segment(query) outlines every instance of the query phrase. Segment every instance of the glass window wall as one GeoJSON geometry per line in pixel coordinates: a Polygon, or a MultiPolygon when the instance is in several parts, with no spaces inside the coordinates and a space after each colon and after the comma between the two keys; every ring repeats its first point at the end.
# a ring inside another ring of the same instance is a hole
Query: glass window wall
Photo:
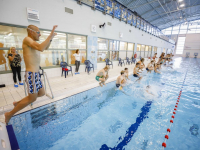
{"type": "Polygon", "coordinates": [[[173,34],[171,35],[182,34],[186,34],[199,33],[200,31],[200,20],[195,20],[197,21],[185,22],[180,24],[172,27],[167,28],[161,31],[166,35],[170,35],[173,34]]]}
{"type": "Polygon", "coordinates": [[[106,57],[107,58],[110,58],[109,49],[109,48],[112,49],[116,49],[118,47],[118,43],[114,41],[110,41],[110,45],[109,42],[109,40],[107,39],[98,38],[98,49],[97,58],[97,62],[105,62],[106,57]]]}
{"type": "Polygon", "coordinates": [[[134,53],[134,43],[128,43],[128,47],[127,54],[126,56],[130,59],[132,59],[133,55],[134,57],[133,51],[134,53]]]}
{"type": "MultiPolygon", "coordinates": [[[[83,64],[86,59],[86,36],[63,33],[58,32],[57,34],[52,41],[50,46],[48,50],[44,50],[46,51],[40,53],[41,60],[40,62],[40,66],[43,67],[59,66],[60,62],[64,61],[68,63],[69,64],[74,64],[74,58],[73,54],[77,48],[78,50],[79,48],[81,55],[81,64],[82,62],[83,64]]],[[[9,52],[9,48],[11,47],[15,47],[17,48],[16,52],[19,53],[22,59],[21,66],[22,66],[22,70],[25,70],[25,65],[23,59],[22,43],[23,39],[27,36],[27,29],[22,27],[16,27],[0,25],[0,49],[1,47],[0,54],[0,71],[7,71],[11,70],[9,66],[9,62],[7,57],[9,52]]],[[[51,31],[41,30],[41,34],[40,39],[37,43],[41,43],[49,36],[50,32],[51,31]]]]}
{"type": "Polygon", "coordinates": [[[136,51],[137,55],[137,58],[140,58],[141,54],[140,50],[141,52],[141,45],[139,44],[137,44],[137,53],[136,51]]]}
{"type": "Polygon", "coordinates": [[[128,43],[126,42],[124,42],[120,41],[120,45],[119,58],[124,59],[122,60],[126,59],[126,55],[127,47],[128,43]]]}

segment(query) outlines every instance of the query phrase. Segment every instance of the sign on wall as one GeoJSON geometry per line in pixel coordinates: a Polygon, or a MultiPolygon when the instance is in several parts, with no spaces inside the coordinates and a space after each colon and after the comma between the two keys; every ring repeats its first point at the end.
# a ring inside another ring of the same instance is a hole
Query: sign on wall
{"type": "Polygon", "coordinates": [[[91,32],[96,33],[96,25],[91,25],[91,32]]]}
{"type": "Polygon", "coordinates": [[[27,19],[30,20],[36,21],[40,21],[39,18],[39,11],[34,9],[28,8],[27,9],[27,19]]]}

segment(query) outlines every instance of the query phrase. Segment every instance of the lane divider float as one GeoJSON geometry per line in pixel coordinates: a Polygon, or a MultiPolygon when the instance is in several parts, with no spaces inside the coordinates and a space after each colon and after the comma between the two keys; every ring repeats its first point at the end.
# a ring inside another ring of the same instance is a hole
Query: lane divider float
{"type": "Polygon", "coordinates": [[[187,72],[186,72],[182,86],[177,99],[174,110],[173,109],[173,113],[171,117],[172,119],[170,121],[170,125],[168,129],[167,130],[167,134],[165,136],[165,140],[162,144],[163,149],[166,148],[167,145],[166,144],[167,139],[169,139],[169,133],[172,131],[170,130],[171,126],[174,122],[173,120],[175,119],[175,115],[178,107],[178,105],[180,101],[180,99],[182,92],[183,85],[184,85],[187,74],[187,72]]]}

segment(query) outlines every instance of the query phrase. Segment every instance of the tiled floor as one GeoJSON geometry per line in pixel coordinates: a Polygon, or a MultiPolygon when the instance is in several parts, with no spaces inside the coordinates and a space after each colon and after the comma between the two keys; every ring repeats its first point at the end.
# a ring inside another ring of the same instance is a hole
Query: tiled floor
{"type": "MultiPolygon", "coordinates": [[[[89,75],[85,72],[81,72],[81,74],[72,76],[70,75],[66,77],[68,78],[61,77],[57,77],[49,78],[50,84],[54,95],[54,99],[50,99],[49,97],[45,96],[39,98],[34,102],[32,106],[28,106],[22,110],[17,113],[21,113],[30,110],[34,108],[39,107],[41,106],[64,98],[75,94],[95,87],[99,86],[98,82],[95,79],[96,73],[97,75],[98,70],[96,70],[89,75]]],[[[13,105],[11,104],[15,101],[18,101],[25,97],[24,86],[18,86],[20,87],[16,88],[15,89],[13,85],[9,85],[4,88],[0,88],[0,121],[4,123],[4,113],[13,109],[13,105]]],[[[124,67],[114,66],[114,68],[109,70],[109,79],[106,81],[109,82],[113,81],[120,75],[120,71],[124,69],[125,67],[129,68],[129,73],[132,74],[133,72],[133,67],[136,65],[132,64],[134,65],[127,65],[124,67]]],[[[50,91],[48,87],[47,92],[50,96],[50,91]]],[[[146,61],[145,64],[146,64],[150,61],[146,61]]]]}

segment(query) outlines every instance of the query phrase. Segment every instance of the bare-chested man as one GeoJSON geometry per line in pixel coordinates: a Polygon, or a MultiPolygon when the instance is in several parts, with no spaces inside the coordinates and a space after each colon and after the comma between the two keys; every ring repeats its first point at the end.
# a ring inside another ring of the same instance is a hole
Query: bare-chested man
{"type": "Polygon", "coordinates": [[[5,123],[7,124],[13,115],[19,111],[35,101],[36,101],[37,97],[42,97],[45,93],[44,88],[42,84],[41,79],[39,72],[40,60],[40,53],[49,48],[50,44],[56,33],[54,32],[57,27],[57,25],[53,26],[53,28],[50,34],[45,41],[40,44],[35,41],[39,41],[39,37],[41,36],[39,28],[33,25],[29,25],[27,28],[28,36],[24,38],[22,46],[23,50],[23,55],[26,68],[25,77],[25,81],[27,85],[28,95],[28,96],[17,102],[13,102],[14,108],[13,110],[4,114],[5,116],[5,123]]]}

